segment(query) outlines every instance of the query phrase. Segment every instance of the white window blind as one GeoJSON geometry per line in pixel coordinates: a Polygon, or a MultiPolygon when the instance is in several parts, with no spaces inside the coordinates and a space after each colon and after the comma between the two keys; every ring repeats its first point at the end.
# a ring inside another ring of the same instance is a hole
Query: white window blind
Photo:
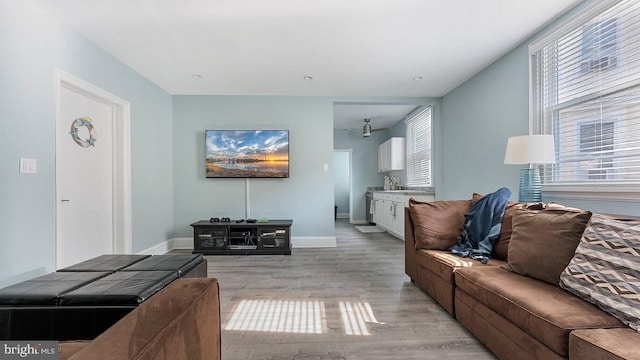
{"type": "Polygon", "coordinates": [[[603,1],[581,15],[531,48],[532,80],[533,127],[538,133],[555,135],[556,164],[544,166],[542,183],[567,185],[578,184],[640,184],[640,1],[603,1]]]}
{"type": "Polygon", "coordinates": [[[432,111],[430,106],[420,110],[412,116],[406,122],[406,157],[407,185],[412,186],[431,186],[432,182],[431,175],[431,133],[432,111]]]}

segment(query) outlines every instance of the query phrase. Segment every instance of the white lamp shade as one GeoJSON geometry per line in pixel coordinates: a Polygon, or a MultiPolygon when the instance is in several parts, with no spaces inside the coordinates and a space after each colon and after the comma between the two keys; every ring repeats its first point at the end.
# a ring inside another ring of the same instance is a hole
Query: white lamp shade
{"type": "Polygon", "coordinates": [[[520,136],[509,137],[507,144],[504,163],[507,164],[553,164],[556,162],[555,157],[554,135],[524,135],[520,136]]]}

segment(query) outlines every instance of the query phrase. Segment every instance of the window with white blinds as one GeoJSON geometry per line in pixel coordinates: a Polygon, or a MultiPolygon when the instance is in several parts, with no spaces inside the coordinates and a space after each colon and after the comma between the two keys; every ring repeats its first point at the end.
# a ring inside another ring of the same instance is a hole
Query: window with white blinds
{"type": "Polygon", "coordinates": [[[636,1],[601,1],[537,43],[531,46],[533,126],[537,133],[555,135],[556,164],[545,166],[543,170],[543,183],[548,185],[611,184],[640,184],[640,2],[636,1]]]}
{"type": "Polygon", "coordinates": [[[417,112],[406,121],[406,160],[407,186],[431,186],[432,182],[431,175],[431,133],[432,111],[432,107],[426,107],[417,112]]]}

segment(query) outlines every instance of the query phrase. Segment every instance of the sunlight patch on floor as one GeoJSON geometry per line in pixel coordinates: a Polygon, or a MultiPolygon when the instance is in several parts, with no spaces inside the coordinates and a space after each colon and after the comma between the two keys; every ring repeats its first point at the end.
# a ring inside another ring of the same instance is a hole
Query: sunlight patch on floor
{"type": "MultiPolygon", "coordinates": [[[[236,306],[224,328],[227,331],[248,331],[282,333],[315,334],[323,334],[328,332],[326,308],[324,301],[304,300],[242,300],[236,306]]],[[[376,319],[371,306],[368,302],[352,302],[340,301],[338,304],[345,335],[372,336],[367,324],[383,324],[376,319]]]]}
{"type": "Polygon", "coordinates": [[[284,333],[317,334],[327,333],[325,304],[321,301],[293,300],[288,301],[284,300],[243,300],[237,305],[224,330],[233,331],[254,331],[284,333]]]}
{"type": "Polygon", "coordinates": [[[370,336],[371,334],[367,326],[367,323],[372,323],[381,324],[377,320],[369,303],[367,302],[340,302],[339,306],[342,320],[346,335],[351,335],[370,336]]]}

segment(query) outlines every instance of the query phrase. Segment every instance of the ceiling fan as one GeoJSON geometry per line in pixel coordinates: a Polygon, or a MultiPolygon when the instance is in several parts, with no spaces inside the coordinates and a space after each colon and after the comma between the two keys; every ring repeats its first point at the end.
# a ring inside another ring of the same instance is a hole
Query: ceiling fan
{"type": "MultiPolygon", "coordinates": [[[[366,138],[370,137],[372,133],[378,131],[389,130],[389,128],[385,128],[373,129],[371,123],[371,118],[365,118],[364,120],[363,118],[364,124],[362,129],[363,137],[366,138]]],[[[342,130],[351,131],[360,131],[357,129],[348,129],[346,128],[342,130]]]]}
{"type": "Polygon", "coordinates": [[[383,130],[387,130],[384,128],[376,129],[372,129],[370,122],[372,120],[369,118],[365,118],[364,120],[363,133],[363,137],[365,138],[370,137],[372,132],[383,130]]]}
{"type": "Polygon", "coordinates": [[[364,121],[365,123],[363,127],[363,137],[367,137],[371,136],[372,129],[371,127],[370,120],[371,119],[368,118],[364,119],[364,121]]]}

